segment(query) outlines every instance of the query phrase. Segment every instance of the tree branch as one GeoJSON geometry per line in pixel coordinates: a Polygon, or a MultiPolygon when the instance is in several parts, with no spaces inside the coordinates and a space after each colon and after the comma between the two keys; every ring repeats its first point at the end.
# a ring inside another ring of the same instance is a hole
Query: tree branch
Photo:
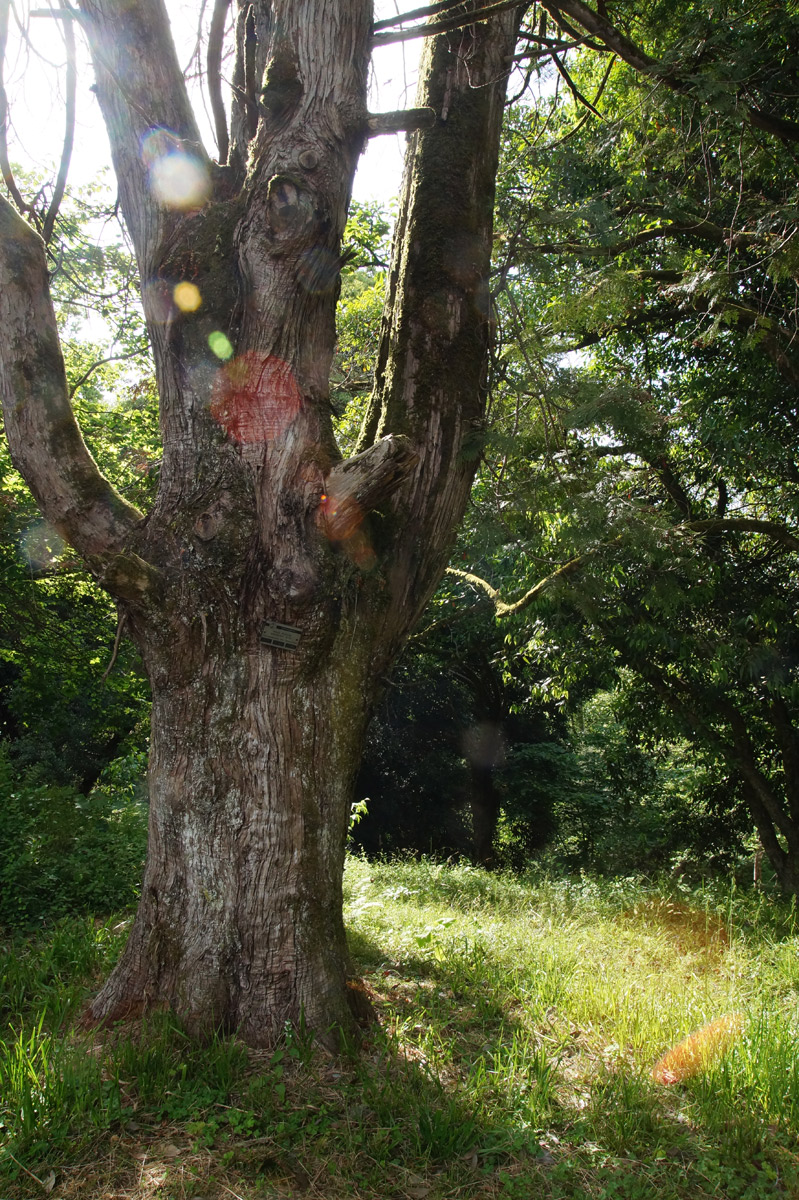
{"type": "MultiPolygon", "coordinates": [[[[628,38],[609,21],[580,0],[557,0],[557,4],[542,0],[542,5],[558,22],[560,11],[568,14],[638,72],[661,82],[674,91],[686,94],[694,94],[693,79],[683,77],[667,68],[664,64],[648,55],[628,38]]],[[[799,124],[763,111],[756,106],[743,102],[742,106],[750,122],[754,127],[789,141],[799,141],[799,124]]],[[[564,23],[563,28],[568,32],[574,32],[564,23]]]]}
{"type": "Polygon", "coordinates": [[[4,82],[4,70],[8,28],[8,21],[11,0],[0,0],[0,167],[5,185],[20,213],[26,213],[29,209],[17,187],[9,161],[7,140],[8,102],[4,82]]]}
{"type": "Polygon", "coordinates": [[[690,496],[683,486],[666,454],[652,454],[648,456],[640,455],[655,472],[667,494],[679,511],[683,518],[690,518],[692,514],[692,504],[690,496]]]}
{"type": "MultiPolygon", "coordinates": [[[[641,328],[665,327],[687,319],[693,314],[708,314],[721,321],[744,330],[756,329],[758,336],[757,345],[766,353],[782,376],[793,385],[799,385],[799,364],[789,350],[796,342],[795,333],[766,315],[744,305],[726,300],[716,300],[694,293],[674,298],[676,302],[659,304],[623,322],[590,332],[568,347],[569,351],[585,349],[612,335],[641,328]]],[[[666,273],[651,272],[658,279],[666,273]]],[[[671,274],[667,274],[665,282],[672,282],[671,274]]]]}
{"type": "Polygon", "coordinates": [[[82,385],[89,379],[94,372],[102,366],[112,362],[122,361],[126,361],[142,357],[144,352],[139,350],[128,353],[116,355],[110,355],[94,362],[78,379],[71,387],[69,393],[69,397],[71,400],[82,385]]]}
{"type": "Polygon", "coordinates": [[[577,572],[604,547],[598,547],[584,553],[567,562],[538,582],[516,601],[508,602],[503,601],[498,591],[482,578],[471,573],[456,568],[448,567],[446,573],[462,579],[485,592],[493,602],[496,617],[514,615],[533,603],[551,588],[577,572]]]}
{"type": "Polygon", "coordinates": [[[725,242],[725,230],[709,221],[698,219],[694,222],[673,222],[641,231],[611,245],[589,245],[572,242],[561,242],[545,243],[523,246],[528,252],[546,254],[573,254],[580,257],[595,257],[611,259],[629,250],[661,238],[687,234],[712,241],[717,244],[725,242]]]}
{"type": "Polygon", "coordinates": [[[499,13],[514,8],[520,9],[530,7],[526,0],[499,0],[499,2],[489,4],[458,16],[417,26],[411,29],[385,34],[376,34],[372,39],[372,45],[376,47],[415,39],[421,37],[428,37],[470,26],[486,20],[499,13]]]}
{"type": "Polygon", "coordinates": [[[603,339],[612,335],[642,328],[660,327],[664,328],[688,319],[692,314],[672,304],[663,303],[652,307],[626,321],[586,333],[577,342],[570,344],[564,353],[578,351],[600,343],[603,339]]]}
{"type": "Polygon", "coordinates": [[[229,152],[229,135],[221,85],[221,66],[226,18],[230,5],[230,0],[215,0],[210,26],[207,53],[207,84],[214,123],[220,163],[226,164],[229,152]]]}
{"type": "Polygon", "coordinates": [[[136,607],[142,606],[158,597],[162,589],[162,577],[156,569],[133,552],[128,551],[108,557],[87,556],[87,560],[95,573],[99,584],[114,596],[136,607]]]}
{"type": "Polygon", "coordinates": [[[431,128],[435,124],[436,114],[432,108],[413,108],[378,114],[369,114],[367,121],[367,130],[370,137],[386,134],[390,134],[431,128]]]}
{"type": "Polygon", "coordinates": [[[794,551],[799,550],[799,538],[783,525],[777,522],[746,518],[714,518],[710,519],[688,521],[684,527],[699,532],[713,533],[718,532],[744,532],[759,533],[770,538],[789,549],[794,551]]]}
{"type": "Polygon", "coordinates": [[[50,294],[43,241],[4,198],[0,197],[0,328],[0,392],[7,435],[13,461],[25,479],[48,520],[85,558],[120,552],[143,516],[114,490],[101,473],[83,441],[68,400],[66,378],[50,294]]]}
{"type": "Polygon", "coordinates": [[[402,484],[418,461],[419,456],[407,438],[389,434],[364,451],[336,465],[325,478],[325,491],[317,511],[317,525],[330,540],[339,541],[350,537],[361,524],[366,514],[376,508],[402,484]]]}
{"type": "Polygon", "coordinates": [[[77,77],[75,39],[73,17],[71,13],[62,20],[62,27],[67,55],[65,111],[65,130],[60,163],[52,198],[42,226],[42,236],[46,244],[52,240],[56,220],[64,194],[73,149],[76,113],[76,89],[77,77]]]}
{"type": "Polygon", "coordinates": [[[458,6],[463,3],[463,0],[439,0],[439,2],[388,18],[375,22],[372,27],[373,35],[385,29],[404,24],[412,20],[422,20],[428,17],[458,6]]]}
{"type": "Polygon", "coordinates": [[[96,89],[109,137],[123,214],[135,248],[141,277],[148,280],[159,262],[164,235],[172,223],[163,204],[152,194],[150,168],[159,157],[179,150],[192,156],[200,172],[211,169],[188,98],[185,82],[177,57],[163,0],[138,0],[134,5],[127,0],[79,0],[96,75],[96,89]],[[148,156],[147,136],[163,129],[164,146],[157,143],[157,134],[148,156]]]}
{"type": "Polygon", "coordinates": [[[605,18],[594,12],[578,0],[556,0],[542,0],[542,6],[553,18],[560,27],[571,36],[579,36],[578,31],[563,19],[562,13],[566,12],[580,23],[588,32],[601,40],[606,46],[640,73],[663,78],[664,72],[659,63],[634,44],[605,18]]]}
{"type": "MultiPolygon", "coordinates": [[[[559,583],[581,570],[600,552],[620,543],[622,538],[618,537],[571,559],[541,580],[515,601],[504,601],[499,592],[487,581],[472,573],[453,567],[448,567],[446,573],[461,579],[484,592],[492,602],[497,617],[514,615],[530,605],[559,583]]],[[[744,518],[715,518],[703,520],[688,521],[675,527],[678,529],[688,529],[698,532],[757,532],[770,537],[792,550],[799,550],[799,539],[780,523],[744,518]]],[[[672,497],[682,510],[689,504],[687,497],[678,484],[677,491],[672,497]]],[[[618,452],[625,448],[614,446],[613,451],[618,452]]]]}
{"type": "Polygon", "coordinates": [[[586,108],[594,115],[602,119],[602,115],[591,101],[588,100],[578,88],[571,76],[565,65],[561,60],[556,52],[552,51],[550,56],[555,65],[558,72],[564,80],[577,103],[586,108]]]}

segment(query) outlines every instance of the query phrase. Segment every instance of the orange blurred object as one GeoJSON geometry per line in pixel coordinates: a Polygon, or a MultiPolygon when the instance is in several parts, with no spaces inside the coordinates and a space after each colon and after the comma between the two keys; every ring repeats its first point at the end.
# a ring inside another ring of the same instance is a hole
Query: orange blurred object
{"type": "Polygon", "coordinates": [[[743,1030],[744,1020],[740,1013],[732,1013],[715,1020],[690,1035],[667,1052],[652,1068],[652,1077],[656,1082],[666,1085],[676,1084],[701,1073],[726,1052],[743,1030]]]}

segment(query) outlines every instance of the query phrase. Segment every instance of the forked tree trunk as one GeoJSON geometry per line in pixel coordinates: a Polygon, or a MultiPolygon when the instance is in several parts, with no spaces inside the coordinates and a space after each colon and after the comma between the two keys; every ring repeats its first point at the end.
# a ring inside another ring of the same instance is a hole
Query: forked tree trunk
{"type": "Polygon", "coordinates": [[[148,858],[140,906],[124,955],[91,1009],[102,1021],[168,1004],[197,1031],[236,1027],[251,1044],[271,1044],[289,1021],[304,1019],[321,1037],[351,1024],[363,1006],[357,986],[351,987],[342,913],[342,874],[352,786],[379,683],[441,576],[479,454],[489,322],[487,285],[493,194],[504,91],[519,13],[513,10],[434,40],[424,58],[418,105],[435,110],[435,125],[411,143],[375,395],[358,456],[342,463],[331,428],[328,393],[341,239],[354,169],[370,124],[365,104],[371,10],[367,0],[241,3],[229,165],[208,162],[191,116],[161,0],[81,0],[127,223],[136,249],[161,399],[164,457],[155,509],[144,519],[112,492],[85,451],[69,410],[40,244],[25,223],[0,201],[0,329],[15,322],[3,345],[0,383],[12,452],[49,518],[71,540],[118,602],[145,663],[153,694],[148,858]],[[185,159],[202,180],[196,197],[169,202],[159,170],[177,170],[185,159]],[[174,287],[193,283],[203,302],[181,310],[174,287]]]}

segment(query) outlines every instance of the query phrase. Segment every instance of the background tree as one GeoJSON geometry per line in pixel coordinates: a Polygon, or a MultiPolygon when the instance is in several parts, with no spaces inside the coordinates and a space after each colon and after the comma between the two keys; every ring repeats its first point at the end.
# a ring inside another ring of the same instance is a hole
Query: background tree
{"type": "Polygon", "coordinates": [[[795,614],[797,459],[794,254],[796,93],[788,73],[799,43],[796,10],[755,4],[646,6],[636,13],[614,5],[614,24],[580,4],[559,6],[623,60],[612,64],[587,49],[560,64],[568,100],[552,99],[550,113],[521,112],[509,132],[500,206],[504,225],[497,291],[503,336],[496,362],[496,391],[505,412],[487,468],[484,496],[496,527],[504,526],[501,555],[517,555],[520,603],[497,607],[509,617],[559,590],[544,621],[627,668],[637,682],[642,709],[666,737],[689,736],[719,779],[728,778],[731,813],[742,796],[784,889],[797,891],[795,764],[797,740],[795,614]],[[508,441],[524,434],[528,460],[507,453],[508,441]]]}
{"type": "Polygon", "coordinates": [[[487,604],[474,604],[471,595],[464,604],[449,580],[429,608],[425,625],[413,638],[394,670],[369,730],[364,760],[357,781],[357,795],[369,798],[368,811],[354,831],[353,842],[369,854],[411,850],[443,856],[466,855],[479,865],[522,865],[530,854],[544,846],[553,830],[552,812],[555,790],[553,766],[565,748],[566,723],[557,705],[542,698],[522,661],[511,662],[487,604]]]}

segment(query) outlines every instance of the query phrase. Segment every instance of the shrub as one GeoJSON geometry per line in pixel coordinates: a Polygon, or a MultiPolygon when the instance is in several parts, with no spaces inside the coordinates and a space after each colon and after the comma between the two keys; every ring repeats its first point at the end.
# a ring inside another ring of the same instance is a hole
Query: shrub
{"type": "Polygon", "coordinates": [[[138,894],[146,845],[146,809],[140,787],[142,754],[114,763],[87,797],[71,787],[37,783],[17,774],[9,761],[7,749],[0,745],[0,926],[17,927],[73,913],[105,913],[131,904],[138,894]]]}

